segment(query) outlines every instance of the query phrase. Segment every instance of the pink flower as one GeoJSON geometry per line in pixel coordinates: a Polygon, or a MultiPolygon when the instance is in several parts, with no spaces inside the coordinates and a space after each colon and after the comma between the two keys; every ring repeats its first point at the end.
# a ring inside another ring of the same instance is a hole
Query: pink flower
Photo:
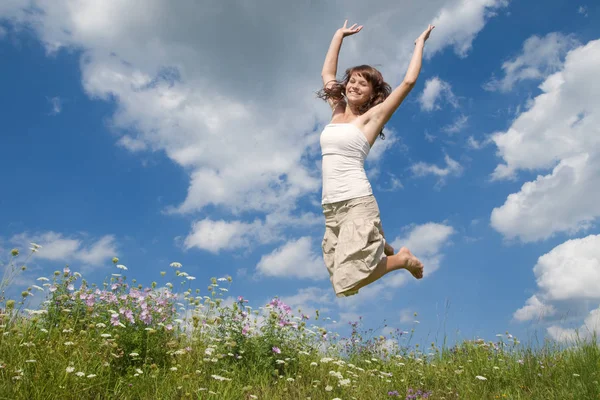
{"type": "Polygon", "coordinates": [[[281,350],[277,347],[272,347],[272,351],[277,354],[280,354],[281,352],[281,350]]]}

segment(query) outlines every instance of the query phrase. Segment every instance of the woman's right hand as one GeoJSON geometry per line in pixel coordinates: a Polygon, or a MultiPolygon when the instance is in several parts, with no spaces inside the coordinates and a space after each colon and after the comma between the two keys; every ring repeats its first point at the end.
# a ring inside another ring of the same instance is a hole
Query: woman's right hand
{"type": "Polygon", "coordinates": [[[361,31],[363,27],[362,25],[358,26],[355,24],[348,28],[347,26],[348,20],[345,20],[343,27],[339,28],[338,31],[344,37],[353,35],[361,31]]]}

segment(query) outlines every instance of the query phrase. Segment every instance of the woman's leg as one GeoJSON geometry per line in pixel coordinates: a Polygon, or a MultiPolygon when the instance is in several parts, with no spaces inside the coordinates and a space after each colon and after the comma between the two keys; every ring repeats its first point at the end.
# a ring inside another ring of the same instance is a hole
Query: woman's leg
{"type": "Polygon", "coordinates": [[[379,279],[389,272],[400,269],[406,269],[417,279],[421,279],[423,276],[423,265],[420,260],[413,255],[407,248],[402,247],[397,254],[391,256],[383,257],[374,270],[368,277],[356,286],[351,289],[353,290],[357,290],[379,279]]]}

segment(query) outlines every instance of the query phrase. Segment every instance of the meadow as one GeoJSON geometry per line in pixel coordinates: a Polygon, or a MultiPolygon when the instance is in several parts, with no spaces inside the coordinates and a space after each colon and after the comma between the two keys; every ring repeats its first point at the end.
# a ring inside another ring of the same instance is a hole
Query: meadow
{"type": "Polygon", "coordinates": [[[15,279],[26,270],[32,254],[43,249],[33,243],[26,255],[13,248],[5,265],[0,290],[0,399],[312,399],[316,400],[395,399],[600,399],[600,349],[594,336],[591,340],[578,340],[567,345],[547,341],[540,346],[525,345],[508,332],[487,340],[476,338],[451,345],[415,342],[415,328],[382,336],[375,329],[364,330],[360,321],[350,322],[350,334],[344,337],[327,329],[330,323],[316,312],[311,316],[292,309],[278,298],[254,307],[241,295],[227,302],[232,277],[214,278],[200,289],[195,287],[195,278],[184,271],[181,264],[172,262],[148,288],[127,277],[128,268],[114,258],[110,277],[104,282],[94,285],[68,266],[55,271],[52,276],[40,277],[16,296],[9,296],[15,289],[15,279]],[[35,308],[30,306],[35,298],[43,298],[35,308]]]}

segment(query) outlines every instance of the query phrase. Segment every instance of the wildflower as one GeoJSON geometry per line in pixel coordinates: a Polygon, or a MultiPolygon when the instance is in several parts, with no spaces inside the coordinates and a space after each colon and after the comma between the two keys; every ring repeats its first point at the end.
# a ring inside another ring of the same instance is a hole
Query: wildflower
{"type": "Polygon", "coordinates": [[[136,368],[136,372],[139,374],[143,374],[143,371],[142,370],[138,368],[137,370],[136,368]]]}
{"type": "Polygon", "coordinates": [[[573,373],[573,376],[576,377],[580,377],[580,375],[576,373],[573,373]]]}
{"type": "Polygon", "coordinates": [[[195,280],[196,278],[192,276],[187,276],[186,278],[189,280],[195,280]]]}
{"type": "Polygon", "coordinates": [[[319,365],[315,362],[311,362],[310,365],[312,366],[316,366],[319,365]]]}
{"type": "Polygon", "coordinates": [[[171,367],[170,370],[173,371],[177,371],[177,367],[171,367]]]}
{"type": "Polygon", "coordinates": [[[211,375],[212,378],[216,380],[223,381],[231,381],[231,379],[229,378],[224,377],[217,375],[211,375]]]}
{"type": "Polygon", "coordinates": [[[49,281],[49,279],[45,277],[41,277],[37,278],[37,281],[45,281],[45,282],[49,281]]]}
{"type": "Polygon", "coordinates": [[[66,368],[66,373],[71,373],[73,372],[75,368],[71,366],[70,366],[66,368]]]}
{"type": "Polygon", "coordinates": [[[482,376],[478,375],[477,374],[476,378],[483,381],[487,380],[488,379],[482,376]]]}
{"type": "Polygon", "coordinates": [[[11,251],[11,255],[15,257],[19,255],[19,250],[15,248],[16,249],[12,249],[11,251]]]}
{"type": "Polygon", "coordinates": [[[68,266],[64,268],[63,271],[64,274],[68,274],[70,273],[70,269],[68,266]]]}
{"type": "Polygon", "coordinates": [[[95,377],[98,375],[95,374],[91,374],[87,376],[87,378],[91,378],[90,379],[95,377]]]}
{"type": "Polygon", "coordinates": [[[100,336],[104,338],[110,338],[111,336],[111,334],[101,334],[100,336]]]}
{"type": "Polygon", "coordinates": [[[329,392],[333,390],[333,387],[329,385],[328,384],[325,388],[325,391],[329,392]]]}
{"type": "Polygon", "coordinates": [[[116,264],[119,262],[119,259],[116,257],[113,257],[112,261],[115,265],[116,264]]]}
{"type": "Polygon", "coordinates": [[[139,356],[139,354],[134,352],[133,352],[129,354],[131,357],[135,357],[139,356]]]}
{"type": "Polygon", "coordinates": [[[80,371],[80,372],[75,373],[76,376],[81,377],[85,376],[85,373],[80,371]]]}
{"type": "Polygon", "coordinates": [[[294,382],[295,380],[295,379],[290,377],[286,379],[288,380],[286,381],[290,382],[294,382]]]}
{"type": "Polygon", "coordinates": [[[27,360],[24,362],[29,363],[34,363],[37,361],[32,359],[31,360],[27,360]]]}
{"type": "Polygon", "coordinates": [[[128,268],[124,265],[119,264],[115,266],[118,268],[124,270],[128,270],[128,268]]]}
{"type": "Polygon", "coordinates": [[[277,347],[273,346],[275,347],[272,347],[272,351],[277,354],[280,354],[281,352],[281,350],[277,347]]]}
{"type": "Polygon", "coordinates": [[[388,394],[390,396],[398,397],[400,396],[398,391],[389,391],[388,394]]]}
{"type": "Polygon", "coordinates": [[[63,344],[66,346],[70,346],[74,345],[74,342],[70,341],[68,341],[63,344]]]}
{"type": "Polygon", "coordinates": [[[351,380],[347,378],[346,379],[342,379],[339,381],[339,385],[342,386],[348,386],[351,382],[351,380]]]}
{"type": "Polygon", "coordinates": [[[177,262],[174,262],[169,265],[174,268],[178,268],[182,267],[182,264],[177,262]]]}

